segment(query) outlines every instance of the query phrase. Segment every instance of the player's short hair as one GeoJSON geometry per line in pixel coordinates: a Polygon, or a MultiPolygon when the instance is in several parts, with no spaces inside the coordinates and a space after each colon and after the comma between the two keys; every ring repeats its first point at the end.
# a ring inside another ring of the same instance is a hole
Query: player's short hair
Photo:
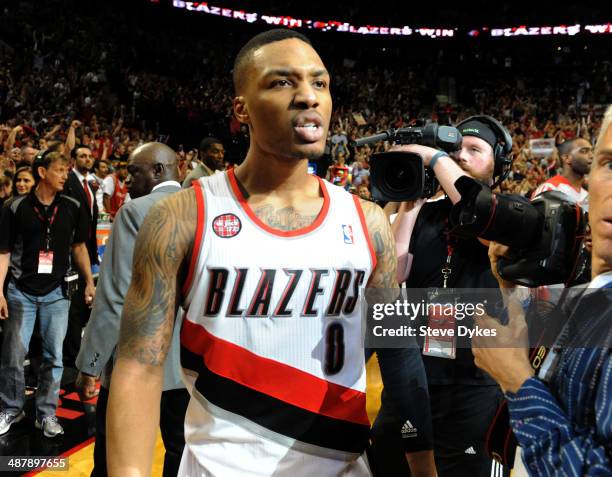
{"type": "Polygon", "coordinates": [[[70,153],[72,159],[76,159],[78,149],[85,148],[90,149],[88,150],[92,151],[92,149],[90,146],[82,144],[78,144],[72,149],[70,153]]]}
{"type": "Polygon", "coordinates": [[[206,137],[200,142],[199,149],[202,152],[206,152],[211,148],[213,144],[222,144],[222,142],[218,139],[214,137],[206,137]]]}
{"type": "Polygon", "coordinates": [[[581,138],[574,138],[566,140],[565,141],[557,146],[559,156],[568,155],[572,151],[574,147],[574,143],[581,138]]]}
{"type": "Polygon", "coordinates": [[[263,46],[268,44],[293,38],[298,39],[312,46],[311,41],[304,35],[293,30],[280,28],[266,31],[259,34],[250,39],[241,49],[236,56],[233,67],[233,82],[236,95],[241,91],[245,80],[244,75],[244,71],[250,60],[254,51],[263,46]]]}
{"type": "Polygon", "coordinates": [[[105,164],[110,167],[108,160],[98,159],[96,161],[95,159],[93,166],[93,170],[99,170],[102,163],[106,163],[105,164]]]}

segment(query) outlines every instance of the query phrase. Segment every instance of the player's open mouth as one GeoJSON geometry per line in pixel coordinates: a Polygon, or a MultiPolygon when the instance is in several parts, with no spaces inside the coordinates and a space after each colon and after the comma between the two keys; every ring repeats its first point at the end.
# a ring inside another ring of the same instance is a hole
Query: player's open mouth
{"type": "Polygon", "coordinates": [[[322,126],[322,122],[318,114],[312,113],[305,113],[307,114],[302,114],[295,118],[294,123],[294,130],[300,139],[306,142],[317,142],[323,138],[324,130],[322,126]]]}

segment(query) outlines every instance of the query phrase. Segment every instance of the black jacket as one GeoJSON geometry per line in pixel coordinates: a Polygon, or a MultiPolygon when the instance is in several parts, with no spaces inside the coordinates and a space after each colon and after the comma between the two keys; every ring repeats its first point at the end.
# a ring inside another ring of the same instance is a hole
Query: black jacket
{"type": "Polygon", "coordinates": [[[96,230],[97,232],[98,207],[96,202],[95,193],[89,188],[92,195],[91,198],[93,202],[93,216],[89,209],[87,198],[83,187],[75,173],[71,170],[68,175],[68,179],[64,186],[63,194],[67,195],[74,198],[80,202],[81,206],[86,210],[89,221],[88,225],[89,235],[86,241],[86,245],[89,253],[89,257],[92,265],[99,265],[98,255],[96,230]]]}

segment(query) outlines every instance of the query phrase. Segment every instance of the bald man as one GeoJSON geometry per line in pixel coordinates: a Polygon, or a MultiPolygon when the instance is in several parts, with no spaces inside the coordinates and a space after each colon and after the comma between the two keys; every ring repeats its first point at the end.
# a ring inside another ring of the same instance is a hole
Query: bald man
{"type": "MultiPolygon", "coordinates": [[[[131,179],[129,192],[133,200],[125,204],[119,211],[115,219],[111,235],[105,252],[98,283],[99,299],[95,300],[90,321],[86,327],[76,364],[79,371],[77,387],[83,400],[92,399],[96,393],[96,379],[104,372],[96,412],[96,438],[92,476],[106,476],[105,422],[108,391],[113,363],[113,355],[118,339],[119,326],[124,300],[132,275],[132,255],[137,234],[148,211],[159,200],[181,189],[175,151],[164,144],[154,142],[144,144],[133,151],[129,158],[128,169],[131,179]]],[[[189,397],[179,377],[178,332],[175,338],[165,370],[165,378],[161,402],[160,426],[166,452],[163,476],[176,476],[184,444],[183,423],[189,397]]]]}

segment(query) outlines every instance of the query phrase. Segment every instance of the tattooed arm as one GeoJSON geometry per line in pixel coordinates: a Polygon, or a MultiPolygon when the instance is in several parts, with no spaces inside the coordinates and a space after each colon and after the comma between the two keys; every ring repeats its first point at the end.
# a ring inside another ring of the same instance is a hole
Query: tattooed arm
{"type": "Polygon", "coordinates": [[[382,208],[372,202],[368,201],[360,200],[365,217],[371,241],[375,251],[377,260],[377,265],[371,276],[368,284],[368,288],[382,288],[387,289],[398,288],[396,275],[397,261],[395,242],[389,222],[382,208]]]}
{"type": "Polygon", "coordinates": [[[177,276],[194,240],[196,224],[196,205],[194,189],[189,189],[172,195],[153,206],[144,221],[136,240],[132,280],[124,304],[121,322],[116,365],[112,375],[107,420],[107,456],[109,475],[115,477],[151,476],[152,455],[159,421],[159,409],[163,378],[163,366],[171,342],[176,308],[177,276]]]}

